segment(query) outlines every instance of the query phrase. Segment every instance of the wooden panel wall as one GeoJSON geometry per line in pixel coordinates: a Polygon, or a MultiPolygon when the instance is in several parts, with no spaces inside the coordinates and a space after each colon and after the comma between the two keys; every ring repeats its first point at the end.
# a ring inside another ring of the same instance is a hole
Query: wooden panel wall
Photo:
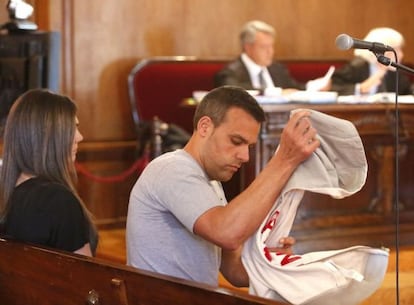
{"type": "Polygon", "coordinates": [[[337,35],[344,32],[361,39],[370,28],[377,26],[391,26],[402,32],[407,40],[406,59],[414,62],[414,20],[411,15],[414,10],[414,2],[409,0],[395,0],[391,2],[386,0],[338,0],[334,1],[318,0],[225,0],[177,0],[173,1],[155,0],[126,0],[122,1],[78,0],[34,0],[35,9],[41,11],[46,10],[49,17],[48,23],[38,22],[45,30],[56,30],[62,32],[63,36],[62,90],[74,97],[80,106],[80,116],[81,126],[86,141],[97,141],[127,139],[134,138],[127,93],[126,78],[133,65],[141,58],[162,55],[183,55],[233,57],[239,53],[238,32],[243,23],[252,19],[261,19],[275,26],[278,32],[276,56],[280,58],[347,58],[353,55],[351,51],[341,51],[336,48],[334,42],[337,35]]]}
{"type": "MultiPolygon", "coordinates": [[[[60,32],[62,40],[60,81],[61,92],[74,98],[79,107],[80,128],[88,148],[80,152],[79,159],[86,162],[89,169],[98,175],[113,175],[123,171],[133,163],[134,157],[131,145],[135,139],[127,88],[127,76],[134,65],[144,57],[159,56],[191,55],[201,57],[236,57],[240,52],[238,36],[241,27],[247,20],[260,19],[274,25],[277,30],[276,57],[284,59],[311,58],[350,58],[353,52],[337,50],[334,41],[338,34],[347,33],[357,38],[363,38],[370,28],[378,26],[394,27],[406,36],[405,60],[414,62],[414,17],[414,0],[337,0],[333,1],[319,0],[173,0],[127,0],[119,1],[83,0],[28,0],[36,9],[32,18],[42,30],[60,32]],[[128,141],[123,150],[119,147],[113,148],[113,141],[128,141]],[[113,158],[114,154],[125,156],[121,160],[113,158]]],[[[87,180],[81,176],[80,193],[97,217],[105,223],[125,217],[129,191],[135,179],[131,177],[124,182],[109,185],[87,180]]],[[[6,0],[0,0],[0,24],[7,21],[6,0]]]]}

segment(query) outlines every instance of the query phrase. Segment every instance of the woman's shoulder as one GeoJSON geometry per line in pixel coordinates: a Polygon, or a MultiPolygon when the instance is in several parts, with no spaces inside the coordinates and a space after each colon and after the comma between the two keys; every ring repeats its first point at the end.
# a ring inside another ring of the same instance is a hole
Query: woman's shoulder
{"type": "Polygon", "coordinates": [[[32,178],[27,180],[20,184],[16,189],[30,190],[34,190],[46,192],[56,192],[71,193],[70,190],[61,183],[54,181],[41,177],[34,177],[32,178]]]}
{"type": "Polygon", "coordinates": [[[31,201],[35,201],[42,202],[45,204],[48,202],[54,202],[54,204],[64,204],[68,202],[78,202],[77,198],[69,188],[58,182],[39,177],[34,177],[24,182],[18,186],[15,190],[17,197],[24,198],[31,198],[31,201]]]}

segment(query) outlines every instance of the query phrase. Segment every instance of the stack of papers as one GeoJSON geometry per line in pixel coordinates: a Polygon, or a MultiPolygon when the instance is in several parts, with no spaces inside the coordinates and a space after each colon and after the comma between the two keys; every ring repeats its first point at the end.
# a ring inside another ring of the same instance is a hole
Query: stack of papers
{"type": "Polygon", "coordinates": [[[198,103],[201,101],[208,92],[209,91],[201,90],[195,90],[197,91],[193,91],[192,95],[194,100],[198,103]]]}
{"type": "MultiPolygon", "coordinates": [[[[370,95],[357,95],[339,96],[337,100],[339,104],[340,103],[358,104],[361,103],[395,103],[395,93],[388,92],[380,93],[370,95]]],[[[400,103],[409,104],[414,103],[414,95],[398,95],[398,102],[400,103]]]]}
{"type": "Polygon", "coordinates": [[[337,92],[329,91],[314,92],[304,91],[298,90],[286,95],[274,96],[257,96],[255,97],[259,104],[263,104],[286,103],[306,103],[319,104],[332,103],[336,103],[338,95],[337,92]]]}
{"type": "Polygon", "coordinates": [[[322,91],[327,89],[330,88],[329,84],[331,80],[331,78],[335,70],[335,66],[330,66],[330,67],[327,72],[323,77],[308,81],[306,85],[306,90],[314,92],[315,91],[322,91]]]}
{"type": "Polygon", "coordinates": [[[288,98],[285,96],[280,95],[278,96],[271,96],[259,95],[254,97],[256,98],[256,99],[259,104],[273,104],[288,103],[290,102],[288,98]]]}
{"type": "Polygon", "coordinates": [[[297,91],[288,95],[287,98],[292,102],[314,103],[336,103],[338,95],[338,93],[333,91],[318,91],[314,92],[306,91],[297,91]]]}

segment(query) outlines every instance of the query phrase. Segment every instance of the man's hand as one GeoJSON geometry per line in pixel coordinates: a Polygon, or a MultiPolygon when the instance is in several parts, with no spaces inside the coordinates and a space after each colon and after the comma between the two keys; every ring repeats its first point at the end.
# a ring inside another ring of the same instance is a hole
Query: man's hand
{"type": "Polygon", "coordinates": [[[287,254],[293,254],[293,250],[292,248],[296,241],[294,238],[289,236],[290,237],[287,237],[281,238],[279,242],[280,246],[281,247],[268,248],[270,252],[282,253],[287,254]]]}
{"type": "Polygon", "coordinates": [[[291,118],[287,123],[281,135],[280,142],[277,153],[284,163],[290,164],[295,168],[303,161],[307,159],[321,144],[317,138],[317,132],[313,127],[309,118],[310,112],[306,110],[293,111],[291,118]]]}

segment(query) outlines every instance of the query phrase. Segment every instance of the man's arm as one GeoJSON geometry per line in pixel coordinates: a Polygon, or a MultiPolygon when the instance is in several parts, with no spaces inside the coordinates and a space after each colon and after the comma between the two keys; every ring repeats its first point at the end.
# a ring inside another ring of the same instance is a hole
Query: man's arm
{"type": "Polygon", "coordinates": [[[251,82],[249,74],[246,68],[240,59],[238,59],[228,65],[216,74],[214,78],[216,88],[217,87],[227,85],[239,86],[247,90],[251,90],[254,89],[251,82]]]}
{"type": "Polygon", "coordinates": [[[220,271],[226,280],[230,282],[233,285],[237,287],[248,287],[249,283],[249,278],[247,272],[244,267],[241,260],[242,245],[238,249],[234,250],[222,250],[222,259],[220,269],[220,271]]]}
{"type": "Polygon", "coordinates": [[[319,141],[315,139],[316,131],[311,125],[308,111],[300,111],[295,113],[286,125],[280,139],[280,144],[277,153],[273,156],[265,167],[252,183],[248,187],[225,206],[218,206],[210,209],[198,218],[194,225],[194,232],[198,235],[227,250],[236,250],[255,232],[268,213],[278,197],[284,186],[297,166],[311,155],[314,150],[320,145],[319,141]]]}
{"type": "Polygon", "coordinates": [[[369,63],[364,60],[360,58],[354,58],[354,59],[340,68],[335,71],[332,76],[332,84],[331,91],[337,91],[339,95],[354,95],[356,90],[356,84],[365,81],[369,76],[369,63]]]}
{"type": "MultiPolygon", "coordinates": [[[[232,251],[226,250],[222,250],[222,259],[221,263],[220,270],[225,279],[233,285],[237,287],[248,287],[249,283],[249,277],[247,272],[245,269],[241,259],[242,245],[236,250],[232,251]]],[[[269,250],[272,252],[291,254],[293,253],[292,248],[296,240],[292,237],[285,237],[280,240],[280,248],[270,248],[269,250]]]]}

